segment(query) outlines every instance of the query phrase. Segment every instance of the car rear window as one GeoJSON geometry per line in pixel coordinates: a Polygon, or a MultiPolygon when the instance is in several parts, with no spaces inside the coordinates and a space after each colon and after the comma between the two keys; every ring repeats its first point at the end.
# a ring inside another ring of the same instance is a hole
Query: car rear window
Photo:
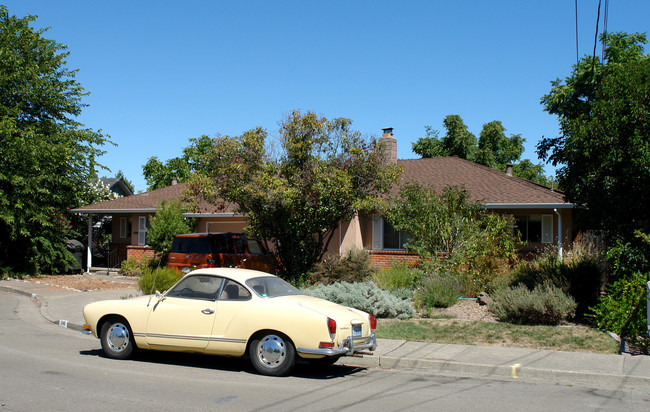
{"type": "Polygon", "coordinates": [[[266,253],[260,242],[256,240],[250,239],[248,241],[248,248],[251,254],[257,255],[261,255],[266,253]]]}
{"type": "Polygon", "coordinates": [[[279,278],[273,276],[252,278],[246,281],[246,284],[256,292],[260,297],[273,297],[291,295],[301,295],[301,292],[290,284],[279,278]]]}
{"type": "Polygon", "coordinates": [[[210,245],[208,239],[204,237],[176,237],[173,243],[171,253],[210,253],[210,245]]]}

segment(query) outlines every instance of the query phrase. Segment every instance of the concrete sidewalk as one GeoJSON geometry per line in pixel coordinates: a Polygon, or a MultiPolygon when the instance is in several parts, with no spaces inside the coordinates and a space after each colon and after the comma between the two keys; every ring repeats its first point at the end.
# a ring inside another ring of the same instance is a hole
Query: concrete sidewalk
{"type": "MultiPolygon", "coordinates": [[[[417,370],[435,374],[525,381],[604,388],[623,387],[650,390],[650,356],[613,355],[514,348],[426,343],[400,340],[378,339],[378,347],[373,356],[355,357],[344,357],[337,363],[350,366],[417,370]]],[[[82,309],[88,303],[100,300],[122,298],[137,294],[135,286],[125,282],[125,289],[82,292],[16,280],[1,280],[0,292],[19,294],[30,298],[40,305],[41,313],[48,321],[73,330],[81,331],[83,322],[82,309]]]]}

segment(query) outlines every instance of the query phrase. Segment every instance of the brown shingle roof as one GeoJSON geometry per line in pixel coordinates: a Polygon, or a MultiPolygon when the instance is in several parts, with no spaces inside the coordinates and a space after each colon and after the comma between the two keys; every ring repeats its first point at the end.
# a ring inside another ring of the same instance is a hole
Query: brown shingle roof
{"type": "MultiPolygon", "coordinates": [[[[443,157],[439,158],[397,160],[398,164],[404,168],[399,183],[418,181],[423,185],[432,187],[440,193],[445,186],[456,185],[464,185],[473,200],[478,200],[489,208],[522,208],[545,207],[565,208],[574,206],[566,202],[562,192],[513,176],[508,176],[503,172],[456,157],[443,157]]],[[[73,209],[71,212],[108,214],[117,213],[153,213],[162,200],[181,199],[188,184],[181,183],[160,189],[73,209]]],[[[232,203],[220,208],[201,200],[197,209],[202,213],[237,213],[237,208],[232,203]]]]}
{"type": "MultiPolygon", "coordinates": [[[[187,186],[186,182],[130,196],[129,196],[72,209],[71,212],[78,213],[98,213],[102,214],[121,213],[151,213],[155,212],[156,208],[163,200],[168,201],[173,199],[182,200],[187,186]]],[[[236,213],[236,206],[229,204],[220,208],[201,200],[198,205],[198,210],[202,213],[236,213]]]]}
{"type": "Polygon", "coordinates": [[[436,158],[398,160],[398,164],[404,169],[400,179],[401,183],[417,181],[423,185],[432,187],[439,193],[445,186],[458,185],[464,185],[473,200],[477,200],[489,207],[493,208],[522,206],[529,207],[544,205],[548,207],[572,207],[572,205],[566,202],[562,192],[513,176],[509,176],[505,173],[479,164],[456,157],[442,157],[436,158]]]}

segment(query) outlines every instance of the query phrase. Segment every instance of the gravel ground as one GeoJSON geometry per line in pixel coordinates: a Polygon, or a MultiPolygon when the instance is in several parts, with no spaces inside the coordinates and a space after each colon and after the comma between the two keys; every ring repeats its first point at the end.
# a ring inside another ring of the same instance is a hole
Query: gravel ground
{"type": "Polygon", "coordinates": [[[132,287],[137,287],[137,278],[120,276],[111,276],[92,274],[86,274],[82,275],[66,275],[52,276],[32,277],[23,279],[23,281],[61,288],[70,290],[81,291],[104,290],[111,290],[122,289],[132,287]]]}
{"type": "Polygon", "coordinates": [[[466,320],[483,321],[496,322],[496,319],[486,305],[479,305],[475,300],[463,300],[448,308],[435,308],[432,312],[432,317],[439,315],[450,315],[457,319],[466,320]]]}

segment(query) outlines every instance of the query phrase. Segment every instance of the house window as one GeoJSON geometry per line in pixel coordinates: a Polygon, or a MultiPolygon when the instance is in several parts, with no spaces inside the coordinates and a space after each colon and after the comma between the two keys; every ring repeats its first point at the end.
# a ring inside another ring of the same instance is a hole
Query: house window
{"type": "Polygon", "coordinates": [[[142,246],[146,245],[148,224],[148,220],[146,216],[140,216],[138,220],[138,246],[142,246]]]}
{"type": "Polygon", "coordinates": [[[396,249],[401,250],[405,249],[404,244],[408,243],[409,237],[407,234],[397,230],[387,221],[385,219],[383,222],[383,249],[396,249]]]}
{"type": "Polygon", "coordinates": [[[130,236],[131,232],[131,218],[127,217],[121,217],[120,220],[120,238],[126,238],[130,236]]]}
{"type": "Polygon", "coordinates": [[[549,214],[535,214],[531,215],[515,215],[516,224],[521,236],[521,240],[527,242],[548,244],[553,242],[553,216],[549,214]]]}
{"type": "Polygon", "coordinates": [[[406,233],[398,231],[388,222],[379,216],[375,216],[373,219],[373,233],[372,250],[404,250],[404,246],[410,239],[406,233]]]}

